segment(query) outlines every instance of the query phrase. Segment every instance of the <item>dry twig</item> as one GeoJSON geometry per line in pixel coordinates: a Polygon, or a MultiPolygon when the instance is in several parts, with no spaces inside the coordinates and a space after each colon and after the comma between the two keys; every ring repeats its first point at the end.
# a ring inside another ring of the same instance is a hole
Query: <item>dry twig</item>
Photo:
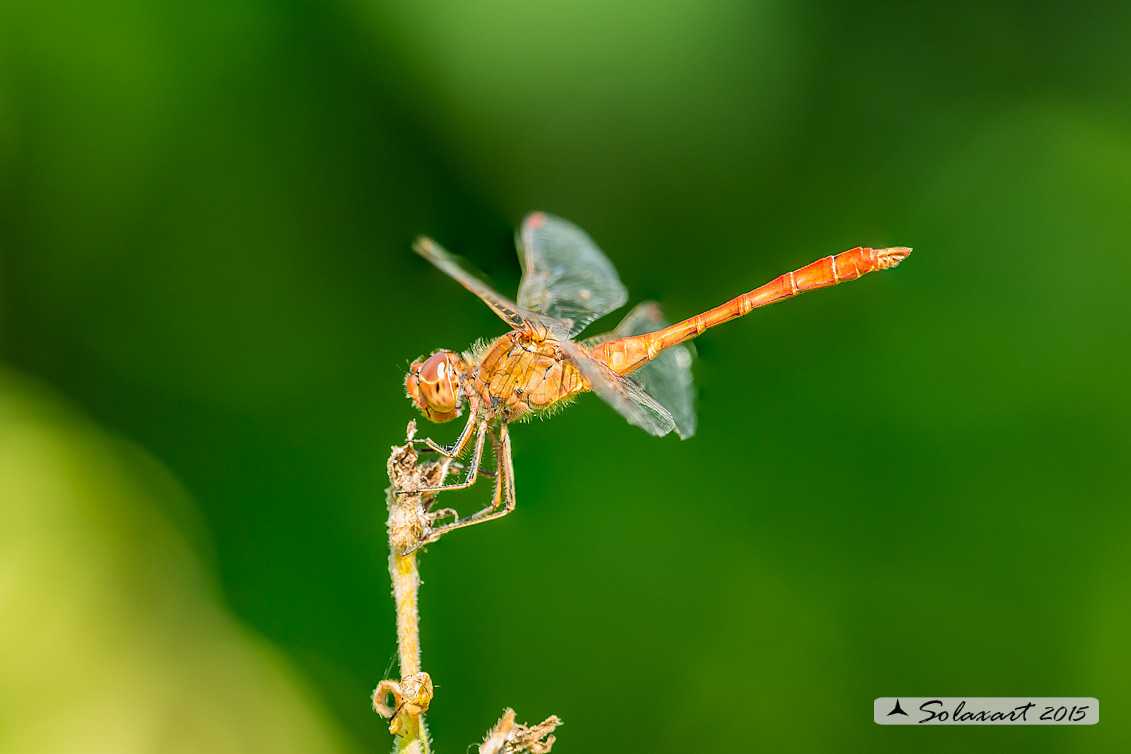
{"type": "MultiPolygon", "coordinates": [[[[413,441],[416,428],[413,420],[408,426],[405,445],[393,447],[387,466],[391,486],[387,495],[389,512],[388,525],[390,552],[389,564],[396,607],[400,680],[382,680],[372,695],[373,706],[377,713],[390,720],[389,730],[397,737],[394,751],[398,754],[430,754],[430,743],[423,714],[432,702],[433,688],[431,677],[421,669],[418,606],[419,575],[417,567],[418,548],[429,540],[435,519],[454,514],[449,510],[431,511],[434,495],[414,491],[441,485],[453,460],[443,457],[420,465],[413,441]]],[[[547,754],[555,740],[552,731],[561,722],[555,715],[536,726],[515,725],[513,710],[508,709],[480,747],[480,754],[547,754]]]]}

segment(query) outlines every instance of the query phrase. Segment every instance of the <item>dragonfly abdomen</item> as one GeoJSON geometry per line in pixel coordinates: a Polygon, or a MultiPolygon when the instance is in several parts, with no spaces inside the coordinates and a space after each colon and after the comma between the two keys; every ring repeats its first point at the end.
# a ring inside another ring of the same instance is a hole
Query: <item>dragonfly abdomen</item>
{"type": "Polygon", "coordinates": [[[608,341],[594,348],[591,355],[621,374],[627,374],[649,362],[666,349],[696,337],[710,328],[742,316],[755,309],[817,289],[856,279],[870,272],[894,267],[911,253],[911,249],[902,247],[876,249],[857,248],[818,260],[806,266],[780,276],[771,282],[715,308],[655,332],[608,341]]]}

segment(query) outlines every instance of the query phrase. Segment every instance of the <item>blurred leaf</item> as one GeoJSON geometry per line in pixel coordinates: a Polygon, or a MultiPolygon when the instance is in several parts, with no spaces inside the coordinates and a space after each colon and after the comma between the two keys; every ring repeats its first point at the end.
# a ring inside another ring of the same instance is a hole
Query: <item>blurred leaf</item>
{"type": "Polygon", "coordinates": [[[134,482],[135,470],[120,442],[98,431],[47,392],[6,369],[0,377],[0,613],[0,750],[31,754],[73,752],[344,752],[352,750],[284,659],[221,608],[213,585],[181,536],[159,512],[160,505],[134,482]]]}

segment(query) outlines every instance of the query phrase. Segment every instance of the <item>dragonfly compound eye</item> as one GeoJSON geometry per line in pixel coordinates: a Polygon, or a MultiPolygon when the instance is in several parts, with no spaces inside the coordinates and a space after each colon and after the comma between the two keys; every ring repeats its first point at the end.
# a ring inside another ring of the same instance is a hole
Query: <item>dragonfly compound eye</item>
{"type": "Polygon", "coordinates": [[[410,397],[425,416],[433,422],[442,422],[450,420],[458,416],[458,383],[455,365],[458,358],[451,351],[439,351],[422,361],[418,360],[411,365],[409,374],[406,379],[406,389],[410,397]]]}

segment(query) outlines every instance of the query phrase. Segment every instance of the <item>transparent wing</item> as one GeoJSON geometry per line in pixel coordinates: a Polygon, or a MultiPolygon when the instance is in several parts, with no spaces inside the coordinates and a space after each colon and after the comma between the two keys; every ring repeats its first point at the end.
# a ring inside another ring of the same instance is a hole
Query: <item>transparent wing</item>
{"type": "MultiPolygon", "coordinates": [[[[693,435],[696,429],[696,416],[694,408],[695,392],[691,369],[693,351],[688,344],[680,344],[663,351],[654,359],[631,373],[631,378],[671,414],[675,423],[675,428],[680,437],[685,439],[693,435]]],[[[668,322],[655,302],[644,302],[635,307],[610,335],[613,339],[655,332],[667,326],[668,322]]]]}
{"type": "Polygon", "coordinates": [[[518,295],[518,305],[526,309],[570,322],[569,337],[574,336],[596,319],[622,306],[627,300],[627,293],[612,264],[585,232],[567,221],[542,213],[532,213],[524,219],[517,241],[523,273],[518,295]]]}
{"type": "Polygon", "coordinates": [[[414,242],[413,247],[415,251],[480,298],[505,321],[516,329],[521,329],[530,322],[529,312],[525,312],[513,302],[497,293],[482,279],[482,275],[465,260],[450,253],[430,238],[422,236],[414,242]]]}
{"type": "Polygon", "coordinates": [[[672,415],[630,378],[617,374],[604,364],[589,357],[574,343],[567,341],[558,343],[566,353],[571,363],[576,366],[595,394],[611,406],[631,423],[656,436],[664,436],[677,427],[672,415]]]}

